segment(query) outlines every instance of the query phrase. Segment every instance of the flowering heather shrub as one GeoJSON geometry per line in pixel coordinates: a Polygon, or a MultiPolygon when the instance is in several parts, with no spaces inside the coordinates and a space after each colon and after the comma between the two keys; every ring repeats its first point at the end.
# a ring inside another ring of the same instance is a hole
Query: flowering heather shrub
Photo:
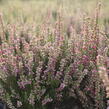
{"type": "Polygon", "coordinates": [[[28,29],[20,32],[15,31],[15,27],[9,29],[10,27],[3,31],[2,35],[0,35],[5,37],[0,37],[0,74],[1,72],[0,83],[1,87],[0,92],[0,99],[6,102],[10,109],[74,109],[75,102],[79,109],[106,109],[106,96],[105,87],[100,77],[99,78],[99,73],[97,61],[97,57],[101,49],[99,37],[101,36],[98,26],[97,19],[96,17],[93,21],[96,24],[93,24],[91,19],[85,19],[83,25],[81,29],[80,34],[77,34],[75,28],[71,24],[69,28],[70,36],[67,36],[68,32],[65,32],[63,24],[60,15],[54,27],[49,23],[48,19],[44,25],[45,26],[40,27],[37,33],[37,37],[30,37],[34,33],[30,33],[28,29]]]}

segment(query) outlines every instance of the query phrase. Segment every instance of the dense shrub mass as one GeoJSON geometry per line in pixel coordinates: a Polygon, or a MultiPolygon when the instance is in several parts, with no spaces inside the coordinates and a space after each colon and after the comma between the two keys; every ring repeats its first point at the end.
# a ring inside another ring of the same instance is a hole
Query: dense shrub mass
{"type": "Polygon", "coordinates": [[[62,20],[60,15],[57,15],[57,20],[54,24],[50,23],[50,18],[46,19],[46,22],[40,26],[36,28],[34,26],[30,27],[26,25],[21,27],[20,25],[15,26],[9,25],[3,26],[3,22],[1,20],[2,28],[2,32],[0,38],[0,88],[1,86],[0,93],[0,99],[5,102],[10,109],[75,109],[73,108],[82,109],[106,109],[106,94],[105,87],[103,83],[99,74],[100,70],[99,68],[103,67],[105,69],[109,68],[106,66],[108,55],[107,57],[108,52],[108,48],[107,44],[109,39],[103,35],[104,33],[101,34],[101,32],[98,26],[98,16],[97,13],[94,19],[84,19],[84,21],[81,25],[80,29],[78,31],[73,25],[73,23],[69,24],[67,29],[62,20]],[[100,59],[103,58],[104,60],[100,59]]]}

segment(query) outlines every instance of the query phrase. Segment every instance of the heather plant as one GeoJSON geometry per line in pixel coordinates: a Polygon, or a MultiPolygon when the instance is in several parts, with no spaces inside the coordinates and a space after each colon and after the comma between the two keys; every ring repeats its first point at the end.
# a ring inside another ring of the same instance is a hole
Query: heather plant
{"type": "MultiPolygon", "coordinates": [[[[38,28],[37,33],[37,37],[27,28],[23,29],[19,29],[14,26],[10,27],[5,28],[2,21],[2,30],[0,40],[0,83],[1,87],[0,92],[0,99],[5,102],[10,109],[73,109],[76,105],[78,109],[106,109],[106,94],[105,87],[99,75],[99,70],[97,57],[101,49],[101,43],[105,43],[107,41],[101,42],[100,36],[105,37],[100,34],[98,23],[98,12],[94,19],[84,19],[84,21],[78,34],[75,28],[71,23],[68,31],[66,27],[64,27],[64,23],[60,14],[57,15],[57,22],[53,25],[49,22],[50,16],[46,19],[45,23],[38,28]]],[[[107,45],[103,46],[106,47],[107,45]]]]}

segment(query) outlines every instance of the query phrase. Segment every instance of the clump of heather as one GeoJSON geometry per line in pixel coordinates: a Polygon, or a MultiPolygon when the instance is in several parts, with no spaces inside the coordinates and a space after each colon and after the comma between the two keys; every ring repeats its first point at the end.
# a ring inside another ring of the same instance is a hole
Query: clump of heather
{"type": "MultiPolygon", "coordinates": [[[[59,17],[54,26],[47,20],[42,26],[38,27],[37,36],[30,32],[28,28],[24,29],[23,28],[21,32],[17,32],[15,26],[9,27],[9,29],[3,31],[4,37],[0,37],[0,87],[1,85],[0,94],[0,99],[6,102],[7,106],[11,109],[70,109],[74,108],[83,109],[106,109],[106,96],[105,87],[99,75],[98,58],[97,58],[101,49],[100,43],[101,44],[100,36],[101,36],[97,21],[98,20],[97,15],[94,20],[89,18],[84,20],[83,26],[77,34],[75,28],[71,24],[68,32],[65,26],[64,28],[64,23],[62,20],[60,14],[59,17]]],[[[50,15],[48,18],[49,19],[50,15]]]]}

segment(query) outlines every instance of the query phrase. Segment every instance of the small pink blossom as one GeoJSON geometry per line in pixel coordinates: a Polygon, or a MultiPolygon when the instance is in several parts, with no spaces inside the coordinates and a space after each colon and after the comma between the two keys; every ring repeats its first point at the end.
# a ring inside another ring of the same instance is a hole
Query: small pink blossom
{"type": "Polygon", "coordinates": [[[53,101],[53,99],[51,98],[47,98],[42,101],[42,105],[46,105],[48,103],[53,101]]]}
{"type": "Polygon", "coordinates": [[[56,90],[58,91],[62,91],[65,87],[66,85],[63,83],[61,83],[60,87],[56,90]]]}
{"type": "Polygon", "coordinates": [[[21,107],[22,106],[22,102],[21,101],[17,101],[17,107],[21,107]]]}

